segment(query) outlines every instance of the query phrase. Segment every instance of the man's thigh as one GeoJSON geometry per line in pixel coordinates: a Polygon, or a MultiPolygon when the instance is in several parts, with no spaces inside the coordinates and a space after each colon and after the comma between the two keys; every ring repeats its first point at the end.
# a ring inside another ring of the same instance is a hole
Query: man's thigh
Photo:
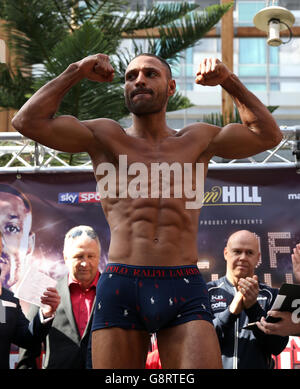
{"type": "Polygon", "coordinates": [[[162,365],[162,368],[177,369],[218,369],[222,368],[222,363],[219,342],[213,325],[207,321],[203,320],[194,320],[180,325],[164,329],[158,332],[157,336],[159,353],[162,365]]]}
{"type": "Polygon", "coordinates": [[[144,369],[150,340],[149,334],[145,331],[126,329],[115,327],[96,330],[92,333],[92,360],[93,368],[98,369],[144,369]]]}

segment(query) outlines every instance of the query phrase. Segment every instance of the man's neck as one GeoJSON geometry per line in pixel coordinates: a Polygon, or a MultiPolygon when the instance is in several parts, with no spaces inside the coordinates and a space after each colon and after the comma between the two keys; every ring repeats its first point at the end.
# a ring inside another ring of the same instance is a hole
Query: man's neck
{"type": "Polygon", "coordinates": [[[239,279],[239,277],[235,277],[231,274],[230,273],[226,273],[226,277],[229,281],[234,287],[237,287],[239,279]]]}
{"type": "Polygon", "coordinates": [[[88,281],[81,281],[77,279],[76,280],[73,276],[69,276],[71,277],[71,281],[72,281],[79,285],[80,288],[84,291],[90,288],[90,287],[93,283],[95,279],[96,278],[98,273],[97,273],[93,279],[88,281]]]}
{"type": "Polygon", "coordinates": [[[92,282],[78,282],[79,285],[82,290],[83,291],[87,290],[91,286],[92,282]]]}
{"type": "Polygon", "coordinates": [[[165,112],[158,112],[160,113],[138,116],[133,114],[133,124],[129,131],[133,135],[143,138],[145,138],[150,141],[157,142],[166,137],[169,136],[172,131],[166,124],[165,112]]]}

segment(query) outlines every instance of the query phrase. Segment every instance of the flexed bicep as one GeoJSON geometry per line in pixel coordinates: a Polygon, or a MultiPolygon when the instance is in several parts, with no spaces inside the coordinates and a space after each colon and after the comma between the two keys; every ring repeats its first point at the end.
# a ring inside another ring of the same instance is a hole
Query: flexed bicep
{"type": "Polygon", "coordinates": [[[36,131],[34,127],[28,137],[47,147],[60,151],[73,153],[82,152],[88,152],[91,144],[94,140],[93,134],[89,128],[76,118],[72,116],[63,115],[53,119],[42,120],[34,125],[40,125],[41,131],[36,131]]]}
{"type": "Polygon", "coordinates": [[[54,117],[64,96],[71,88],[84,78],[97,82],[111,82],[114,76],[114,70],[109,62],[109,56],[102,54],[95,54],[87,57],[79,61],[68,66],[65,71],[42,87],[36,92],[30,98],[15,115],[12,121],[13,127],[25,136],[34,140],[46,146],[59,150],[67,152],[74,152],[89,151],[89,147],[93,139],[93,133],[88,126],[85,125],[73,116],[64,116],[54,117]]]}
{"type": "Polygon", "coordinates": [[[245,124],[231,123],[220,129],[218,133],[214,138],[211,143],[210,147],[214,155],[224,158],[229,159],[239,159],[249,157],[264,151],[266,149],[264,139],[256,133],[249,128],[245,124]]]}
{"type": "Polygon", "coordinates": [[[205,86],[211,86],[220,85],[231,96],[238,111],[243,124],[232,123],[224,127],[215,138],[211,145],[216,149],[214,154],[226,158],[244,158],[272,148],[278,145],[282,139],[282,135],[276,121],[267,108],[239,79],[236,75],[227,68],[219,59],[206,58],[201,62],[196,78],[196,83],[205,86]]]}

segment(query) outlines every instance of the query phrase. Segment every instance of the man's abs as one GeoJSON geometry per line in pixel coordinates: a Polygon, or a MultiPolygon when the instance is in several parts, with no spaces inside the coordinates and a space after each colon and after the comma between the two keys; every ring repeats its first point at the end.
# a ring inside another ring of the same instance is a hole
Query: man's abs
{"type": "Polygon", "coordinates": [[[195,210],[185,210],[181,199],[119,199],[115,201],[105,199],[103,202],[103,208],[110,226],[111,234],[111,240],[109,252],[109,262],[125,263],[129,265],[152,266],[175,266],[195,264],[197,261],[197,243],[198,219],[199,212],[195,210]]]}

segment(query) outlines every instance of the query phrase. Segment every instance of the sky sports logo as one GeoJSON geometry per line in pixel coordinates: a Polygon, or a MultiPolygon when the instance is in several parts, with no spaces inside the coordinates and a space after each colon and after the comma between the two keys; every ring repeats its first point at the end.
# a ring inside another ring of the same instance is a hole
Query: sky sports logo
{"type": "Polygon", "coordinates": [[[98,193],[96,192],[64,192],[58,194],[58,203],[63,204],[81,204],[92,203],[96,203],[100,202],[100,197],[98,193]]]}

